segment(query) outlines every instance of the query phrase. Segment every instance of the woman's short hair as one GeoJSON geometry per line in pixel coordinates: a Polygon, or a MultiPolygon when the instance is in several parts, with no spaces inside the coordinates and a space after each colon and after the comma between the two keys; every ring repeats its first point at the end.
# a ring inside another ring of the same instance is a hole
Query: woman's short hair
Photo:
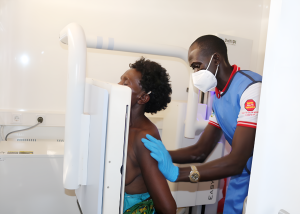
{"type": "Polygon", "coordinates": [[[153,61],[147,60],[143,57],[142,57],[134,63],[129,65],[129,67],[136,70],[142,74],[142,78],[141,79],[140,84],[143,90],[147,93],[151,91],[150,95],[149,93],[150,99],[146,104],[145,108],[145,112],[153,114],[158,111],[166,109],[168,103],[170,103],[172,90],[170,82],[170,78],[165,68],[164,68],[159,64],[153,61]]]}

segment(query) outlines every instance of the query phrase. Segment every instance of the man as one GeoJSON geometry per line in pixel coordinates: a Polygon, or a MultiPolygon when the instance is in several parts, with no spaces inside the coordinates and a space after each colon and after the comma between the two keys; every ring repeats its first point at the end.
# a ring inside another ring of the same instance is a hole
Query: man
{"type": "Polygon", "coordinates": [[[137,214],[141,213],[154,214],[152,213],[162,214],[166,213],[171,214],[176,214],[176,203],[172,196],[166,180],[161,172],[160,172],[156,161],[151,158],[150,153],[144,146],[141,140],[148,133],[159,139],[160,137],[157,128],[145,115],[145,113],[150,113],[154,114],[161,110],[165,109],[171,100],[170,96],[172,91],[167,71],[160,64],[146,59],[142,57],[134,63],[130,65],[130,69],[125,72],[121,77],[119,84],[128,86],[132,89],[130,116],[127,157],[125,186],[124,209],[124,214],[137,214]]]}
{"type": "Polygon", "coordinates": [[[173,182],[193,182],[215,180],[232,176],[228,188],[224,208],[224,214],[241,214],[245,197],[247,196],[249,183],[257,120],[262,76],[251,71],[240,70],[238,66],[229,64],[226,45],[222,39],[212,35],[207,35],[198,38],[190,47],[188,53],[189,64],[194,69],[193,80],[196,87],[205,92],[214,87],[216,92],[213,104],[213,111],[208,124],[196,144],[192,146],[168,152],[160,141],[147,134],[148,139],[142,139],[143,143],[151,152],[151,156],[158,161],[158,165],[160,170],[167,179],[173,182]],[[228,155],[197,167],[184,167],[178,168],[171,162],[183,164],[190,163],[200,163],[204,162],[219,140],[223,133],[226,139],[232,147],[232,152],[228,155]]]}

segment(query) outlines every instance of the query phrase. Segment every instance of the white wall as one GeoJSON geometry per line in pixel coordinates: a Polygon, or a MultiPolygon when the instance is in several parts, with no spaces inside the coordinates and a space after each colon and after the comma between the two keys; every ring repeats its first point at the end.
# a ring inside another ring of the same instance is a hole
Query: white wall
{"type": "Polygon", "coordinates": [[[299,26],[300,14],[300,1],[290,0],[272,0],[270,14],[270,26],[269,24],[266,52],[266,59],[264,67],[264,82],[262,85],[261,98],[255,144],[248,198],[247,205],[247,214],[278,214],[279,210],[283,209],[291,214],[300,213],[299,209],[300,175],[299,167],[300,159],[299,153],[300,147],[299,141],[300,119],[300,114],[298,114],[300,103],[298,92],[299,88],[300,70],[298,64],[300,56],[299,50],[300,46],[300,30],[299,26]]]}
{"type": "MultiPolygon", "coordinates": [[[[173,0],[158,0],[148,1],[134,0],[120,1],[112,0],[108,1],[84,0],[25,0],[0,0],[0,109],[65,111],[67,67],[67,46],[61,44],[58,39],[58,35],[61,29],[70,22],[77,22],[83,27],[87,34],[109,36],[117,38],[131,39],[177,46],[188,49],[189,45],[198,37],[205,34],[224,34],[253,40],[253,48],[250,68],[243,68],[262,73],[269,6],[269,0],[212,0],[208,1],[200,0],[189,0],[185,1],[173,0]]],[[[135,61],[141,54],[117,52],[89,49],[88,54],[87,76],[110,82],[118,82],[120,77],[128,68],[128,64],[135,61]]],[[[143,55],[162,64],[170,72],[172,83],[174,100],[187,100],[186,89],[188,85],[188,68],[182,60],[169,57],[143,55]]]]}

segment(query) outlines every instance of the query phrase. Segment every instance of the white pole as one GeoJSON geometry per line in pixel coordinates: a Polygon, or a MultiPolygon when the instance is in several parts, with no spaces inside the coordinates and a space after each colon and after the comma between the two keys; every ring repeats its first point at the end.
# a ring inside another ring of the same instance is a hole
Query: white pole
{"type": "Polygon", "coordinates": [[[139,42],[127,40],[123,40],[118,38],[112,38],[97,36],[87,36],[87,42],[86,40],[87,46],[88,48],[103,49],[119,51],[139,53],[158,55],[176,57],[181,59],[188,63],[187,57],[187,53],[188,54],[186,49],[174,46],[155,44],[148,43],[143,42],[139,42]]]}
{"type": "Polygon", "coordinates": [[[65,120],[65,143],[63,177],[64,187],[67,189],[77,189],[79,186],[78,174],[79,166],[79,156],[81,133],[81,118],[83,113],[86,71],[86,41],[83,29],[77,23],[71,23],[64,28],[60,33],[60,39],[63,43],[68,44],[68,69],[67,92],[66,117],[65,120]]]}
{"type": "Polygon", "coordinates": [[[192,75],[190,75],[189,88],[188,99],[186,116],[185,125],[185,129],[184,136],[187,138],[195,138],[196,127],[197,117],[198,102],[199,96],[199,90],[195,87],[194,87],[192,79],[192,75]]]}

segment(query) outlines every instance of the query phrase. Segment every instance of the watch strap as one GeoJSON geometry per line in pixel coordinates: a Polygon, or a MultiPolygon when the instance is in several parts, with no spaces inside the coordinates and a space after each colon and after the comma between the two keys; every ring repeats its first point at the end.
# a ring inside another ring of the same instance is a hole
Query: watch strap
{"type": "Polygon", "coordinates": [[[197,168],[197,167],[192,165],[191,168],[192,171],[198,171],[197,168]]]}

